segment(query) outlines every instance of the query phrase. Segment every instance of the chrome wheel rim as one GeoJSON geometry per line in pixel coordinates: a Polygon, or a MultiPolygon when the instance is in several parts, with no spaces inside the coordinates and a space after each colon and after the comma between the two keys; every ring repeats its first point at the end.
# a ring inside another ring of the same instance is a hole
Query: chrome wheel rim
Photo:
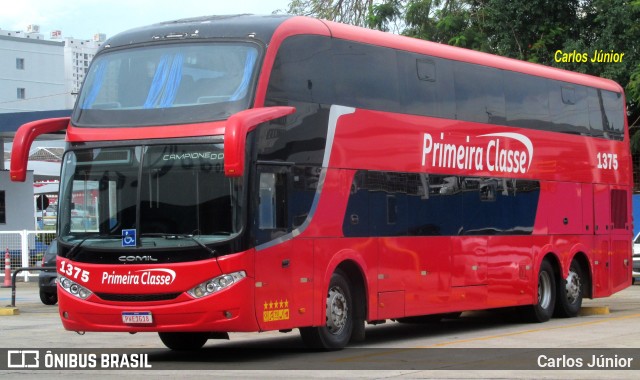
{"type": "Polygon", "coordinates": [[[551,284],[551,279],[549,273],[544,271],[539,274],[538,295],[538,303],[541,308],[546,309],[550,306],[552,293],[551,284]]]}
{"type": "Polygon", "coordinates": [[[348,309],[347,300],[344,293],[340,287],[333,287],[329,289],[327,300],[327,327],[329,332],[334,335],[339,335],[343,330],[347,324],[349,308],[348,309]]]}
{"type": "Polygon", "coordinates": [[[569,304],[573,304],[577,302],[580,296],[581,290],[581,281],[579,276],[575,271],[570,271],[567,277],[566,282],[566,294],[567,300],[569,304]]]}

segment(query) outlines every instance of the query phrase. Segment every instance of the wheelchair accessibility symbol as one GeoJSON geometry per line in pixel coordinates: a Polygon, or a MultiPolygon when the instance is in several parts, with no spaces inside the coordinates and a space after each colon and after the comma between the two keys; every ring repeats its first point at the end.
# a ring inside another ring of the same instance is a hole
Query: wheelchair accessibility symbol
{"type": "Polygon", "coordinates": [[[136,230],[134,229],[123,229],[122,232],[122,246],[125,247],[135,247],[136,245],[136,230]]]}

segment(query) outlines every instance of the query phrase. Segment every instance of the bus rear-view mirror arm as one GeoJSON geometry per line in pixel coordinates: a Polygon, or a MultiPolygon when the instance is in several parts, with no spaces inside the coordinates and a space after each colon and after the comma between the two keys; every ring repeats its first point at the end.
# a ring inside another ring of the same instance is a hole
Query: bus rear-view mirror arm
{"type": "Polygon", "coordinates": [[[245,152],[246,140],[248,133],[255,129],[259,124],[295,113],[295,108],[286,106],[258,108],[245,110],[232,115],[227,121],[225,129],[224,142],[224,171],[226,176],[231,177],[239,177],[243,175],[245,166],[245,152]]]}
{"type": "Polygon", "coordinates": [[[69,117],[54,118],[35,121],[24,124],[18,129],[14,138],[11,154],[10,173],[11,180],[15,182],[24,182],[26,178],[28,159],[30,148],[34,140],[42,134],[58,132],[66,129],[70,121],[69,117]]]}

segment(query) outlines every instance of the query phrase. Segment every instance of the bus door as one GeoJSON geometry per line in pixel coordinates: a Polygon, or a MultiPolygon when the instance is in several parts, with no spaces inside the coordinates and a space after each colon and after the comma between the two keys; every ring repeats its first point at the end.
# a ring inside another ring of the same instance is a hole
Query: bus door
{"type": "Polygon", "coordinates": [[[611,275],[612,291],[617,292],[625,288],[630,284],[631,278],[632,256],[632,222],[630,219],[631,197],[628,189],[620,186],[610,186],[611,228],[611,275]]]}
{"type": "Polygon", "coordinates": [[[595,184],[594,189],[594,215],[595,223],[597,266],[594,262],[594,267],[599,269],[600,273],[596,275],[596,291],[602,296],[609,295],[622,289],[628,284],[630,273],[631,260],[630,247],[631,231],[630,233],[631,224],[628,219],[629,211],[629,191],[621,187],[602,184],[595,184]]]}
{"type": "Polygon", "coordinates": [[[595,184],[593,187],[593,210],[594,224],[593,226],[595,235],[593,265],[594,279],[595,284],[594,289],[595,296],[607,296],[611,294],[610,273],[610,233],[609,229],[610,213],[609,185],[595,184]]]}
{"type": "Polygon", "coordinates": [[[259,180],[256,217],[254,221],[254,235],[256,240],[255,267],[256,279],[255,304],[258,321],[263,330],[287,329],[296,326],[311,325],[313,292],[312,284],[313,262],[313,240],[293,239],[291,234],[295,222],[292,211],[292,199],[294,191],[293,178],[291,174],[291,166],[259,165],[257,171],[259,180]]]}

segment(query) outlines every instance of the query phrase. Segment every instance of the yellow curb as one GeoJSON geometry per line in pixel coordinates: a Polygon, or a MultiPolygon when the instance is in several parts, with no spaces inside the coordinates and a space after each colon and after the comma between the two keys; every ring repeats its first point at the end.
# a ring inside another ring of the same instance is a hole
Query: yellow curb
{"type": "Polygon", "coordinates": [[[579,313],[580,316],[585,316],[602,315],[606,315],[610,314],[610,311],[608,306],[602,306],[598,307],[582,307],[579,313]]]}
{"type": "Polygon", "coordinates": [[[18,315],[19,313],[19,309],[15,307],[0,307],[0,316],[5,316],[18,315]]]}

